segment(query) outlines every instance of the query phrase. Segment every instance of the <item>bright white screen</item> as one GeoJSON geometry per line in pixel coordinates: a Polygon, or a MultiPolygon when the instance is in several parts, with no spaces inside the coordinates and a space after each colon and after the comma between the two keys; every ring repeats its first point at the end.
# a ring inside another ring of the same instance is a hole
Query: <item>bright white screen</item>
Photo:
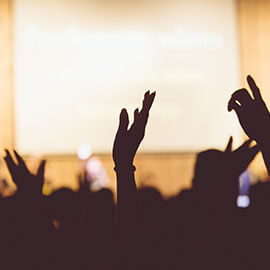
{"type": "Polygon", "coordinates": [[[75,153],[81,142],[89,143],[95,152],[110,152],[118,122],[118,116],[121,108],[126,107],[130,113],[130,120],[133,120],[133,110],[140,105],[144,92],[148,89],[157,90],[156,99],[152,109],[142,150],[150,152],[162,152],[195,151],[211,147],[224,147],[231,134],[239,141],[239,128],[234,116],[226,111],[226,105],[232,91],[239,87],[239,80],[235,8],[233,0],[178,0],[133,0],[14,0],[14,67],[16,146],[23,153],[63,154],[75,153]]]}

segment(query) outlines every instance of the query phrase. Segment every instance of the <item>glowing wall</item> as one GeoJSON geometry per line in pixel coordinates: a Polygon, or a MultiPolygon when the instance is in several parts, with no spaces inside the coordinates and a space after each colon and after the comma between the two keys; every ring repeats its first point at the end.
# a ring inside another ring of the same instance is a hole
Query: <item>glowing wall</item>
{"type": "Polygon", "coordinates": [[[14,59],[14,82],[16,146],[23,153],[61,154],[74,153],[81,142],[88,142],[95,152],[110,152],[118,122],[118,117],[121,107],[127,107],[132,119],[133,111],[141,102],[144,91],[151,89],[157,91],[156,101],[151,112],[150,120],[142,150],[148,152],[172,152],[195,151],[211,147],[224,147],[229,136],[233,134],[237,142],[240,138],[240,131],[234,115],[227,113],[226,105],[232,91],[240,87],[239,76],[237,30],[234,0],[217,1],[213,0],[146,1],[94,0],[15,0],[13,17],[14,59]]]}

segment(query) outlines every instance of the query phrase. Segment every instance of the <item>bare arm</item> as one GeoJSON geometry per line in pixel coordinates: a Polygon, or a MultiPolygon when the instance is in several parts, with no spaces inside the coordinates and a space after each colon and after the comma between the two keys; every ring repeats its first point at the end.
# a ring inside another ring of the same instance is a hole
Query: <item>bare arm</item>
{"type": "Polygon", "coordinates": [[[149,114],[149,111],[152,105],[155,96],[155,92],[150,94],[149,90],[145,94],[143,102],[143,108],[139,111],[137,108],[134,112],[134,120],[130,128],[128,128],[129,122],[128,114],[125,108],[121,110],[120,119],[118,130],[115,139],[113,149],[113,158],[115,165],[115,169],[117,177],[117,222],[118,238],[122,243],[126,243],[129,241],[133,241],[132,236],[136,236],[137,229],[139,224],[139,212],[137,198],[137,191],[134,174],[135,169],[133,162],[138,148],[145,135],[145,130],[149,114]]]}

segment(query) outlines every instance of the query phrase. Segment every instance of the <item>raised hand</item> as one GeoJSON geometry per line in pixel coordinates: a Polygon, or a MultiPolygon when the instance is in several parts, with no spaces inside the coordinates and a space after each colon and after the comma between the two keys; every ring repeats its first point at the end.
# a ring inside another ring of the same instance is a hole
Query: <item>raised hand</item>
{"type": "Polygon", "coordinates": [[[257,145],[250,147],[250,145],[252,141],[251,139],[246,141],[239,147],[236,150],[232,151],[232,145],[233,139],[231,136],[230,138],[226,148],[225,153],[227,157],[227,164],[229,165],[229,169],[232,173],[236,175],[240,175],[247,168],[250,163],[255,157],[258,152],[259,152],[259,148],[258,145],[257,145]]]}
{"type": "Polygon", "coordinates": [[[231,136],[228,143],[225,151],[223,151],[212,149],[199,153],[197,157],[193,182],[193,186],[195,190],[200,191],[203,200],[211,207],[224,206],[235,205],[239,190],[239,183],[238,181],[239,177],[245,170],[258,152],[260,148],[256,145],[250,148],[251,140],[245,142],[235,150],[232,150],[232,144],[233,140],[231,136]],[[213,205],[213,201],[215,201],[215,205],[213,205]]]}
{"type": "Polygon", "coordinates": [[[4,159],[6,163],[10,173],[13,181],[17,187],[19,192],[21,191],[26,193],[30,193],[32,195],[37,195],[42,193],[42,190],[44,182],[44,173],[46,161],[42,160],[39,166],[38,170],[36,174],[32,174],[28,169],[24,161],[20,155],[15,151],[14,152],[14,153],[17,160],[16,163],[11,156],[8,150],[5,150],[6,154],[6,156],[4,159]]]}
{"type": "Polygon", "coordinates": [[[233,139],[234,138],[230,137],[225,151],[222,151],[214,149],[207,150],[198,154],[196,165],[195,174],[207,178],[214,176],[214,182],[217,182],[216,179],[217,176],[222,177],[229,179],[240,176],[241,173],[247,168],[249,164],[254,158],[258,152],[260,148],[256,145],[250,148],[251,140],[248,140],[235,150],[233,152],[232,147],[233,139]]]}
{"type": "Polygon", "coordinates": [[[119,247],[121,247],[121,254],[123,261],[132,256],[133,252],[125,247],[129,246],[135,248],[139,234],[140,214],[137,195],[137,190],[134,173],[133,161],[137,150],[145,134],[145,128],[148,120],[149,112],[155,97],[155,92],[151,93],[149,91],[144,94],[143,106],[141,110],[136,109],[134,112],[134,120],[130,128],[128,128],[129,122],[128,115],[126,109],[122,109],[120,116],[120,121],[114,142],[113,151],[113,157],[117,179],[117,236],[119,247]]]}
{"type": "Polygon", "coordinates": [[[145,133],[145,129],[149,115],[149,111],[151,107],[155,97],[155,92],[151,93],[148,91],[144,94],[143,106],[140,112],[138,108],[134,111],[134,120],[130,128],[128,129],[129,122],[129,118],[126,109],[122,109],[120,116],[120,121],[117,133],[115,139],[113,149],[113,157],[116,167],[124,165],[132,165],[135,155],[140,144],[144,137],[145,133]]]}
{"type": "Polygon", "coordinates": [[[269,112],[264,102],[259,89],[256,84],[252,77],[249,75],[247,78],[248,83],[253,95],[253,99],[250,95],[246,89],[242,89],[238,90],[232,94],[231,98],[228,104],[228,111],[235,110],[241,125],[246,134],[252,139],[256,140],[257,142],[261,142],[265,140],[265,139],[269,140],[270,130],[270,117],[269,112]]]}

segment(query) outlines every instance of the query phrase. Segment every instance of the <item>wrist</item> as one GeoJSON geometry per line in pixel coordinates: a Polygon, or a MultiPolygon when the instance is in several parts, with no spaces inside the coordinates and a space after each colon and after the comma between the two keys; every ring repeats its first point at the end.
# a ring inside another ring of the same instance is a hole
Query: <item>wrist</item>
{"type": "Polygon", "coordinates": [[[127,163],[123,164],[115,164],[114,170],[115,172],[124,171],[132,171],[132,172],[136,171],[136,167],[131,163],[127,163]]]}

